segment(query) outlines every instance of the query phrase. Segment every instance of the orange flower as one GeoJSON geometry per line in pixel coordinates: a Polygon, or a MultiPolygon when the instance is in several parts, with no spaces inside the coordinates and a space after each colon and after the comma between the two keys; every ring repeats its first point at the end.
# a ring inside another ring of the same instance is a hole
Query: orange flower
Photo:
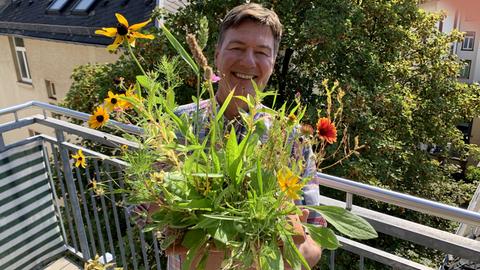
{"type": "Polygon", "coordinates": [[[337,141],[337,131],[335,125],[327,118],[320,118],[317,123],[317,134],[321,139],[326,141],[327,143],[331,144],[337,141]]]}
{"type": "Polygon", "coordinates": [[[296,199],[300,199],[299,192],[303,186],[303,185],[300,181],[299,177],[293,174],[293,172],[288,168],[283,167],[277,174],[277,180],[282,191],[286,193],[289,198],[294,200],[296,199]]]}
{"type": "Polygon", "coordinates": [[[89,127],[92,128],[96,129],[101,127],[104,126],[109,119],[109,116],[107,112],[103,107],[99,106],[100,107],[97,107],[93,115],[90,116],[88,123],[89,123],[89,127]]]}
{"type": "Polygon", "coordinates": [[[305,124],[301,126],[300,131],[302,135],[307,136],[313,135],[313,128],[312,126],[308,124],[305,124]]]}

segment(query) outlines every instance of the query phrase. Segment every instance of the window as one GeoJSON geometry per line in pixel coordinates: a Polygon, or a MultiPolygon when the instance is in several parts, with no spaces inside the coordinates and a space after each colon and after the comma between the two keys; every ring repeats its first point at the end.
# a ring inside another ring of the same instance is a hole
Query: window
{"type": "Polygon", "coordinates": [[[475,32],[466,32],[462,45],[462,50],[467,51],[472,51],[474,50],[475,38],[475,32]]]}
{"type": "Polygon", "coordinates": [[[47,9],[47,12],[52,13],[60,13],[65,6],[71,1],[69,0],[54,0],[47,9]]]}
{"type": "Polygon", "coordinates": [[[46,86],[47,94],[50,99],[57,100],[57,95],[55,87],[55,85],[52,81],[46,80],[45,81],[46,86]]]}
{"type": "Polygon", "coordinates": [[[23,82],[32,83],[31,75],[29,69],[24,42],[22,38],[19,38],[15,37],[13,41],[14,43],[16,57],[17,63],[17,68],[20,76],[19,76],[21,81],[23,82]]]}
{"type": "Polygon", "coordinates": [[[469,79],[470,76],[471,66],[472,61],[470,60],[464,60],[464,66],[460,73],[460,74],[459,78],[464,79],[469,79]]]}
{"type": "Polygon", "coordinates": [[[97,0],[79,0],[75,5],[72,10],[72,13],[78,13],[82,14],[87,13],[96,1],[97,0]]]}

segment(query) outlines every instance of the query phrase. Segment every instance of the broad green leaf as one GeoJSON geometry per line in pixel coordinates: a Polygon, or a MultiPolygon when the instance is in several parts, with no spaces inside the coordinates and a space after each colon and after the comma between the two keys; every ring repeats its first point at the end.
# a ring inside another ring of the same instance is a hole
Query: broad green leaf
{"type": "Polygon", "coordinates": [[[161,27],[165,35],[171,44],[176,50],[180,55],[192,69],[195,73],[197,75],[201,74],[200,73],[199,69],[195,62],[181,45],[178,41],[165,26],[162,23],[161,27]]]}
{"type": "Polygon", "coordinates": [[[360,217],[343,208],[334,206],[305,206],[305,208],[313,210],[321,214],[326,220],[330,224],[343,234],[353,238],[360,239],[370,239],[378,237],[378,235],[374,228],[370,225],[367,221],[360,217]]]}
{"type": "Polygon", "coordinates": [[[208,239],[208,237],[203,230],[189,230],[185,235],[182,242],[182,246],[186,247],[188,250],[186,259],[182,266],[182,270],[188,270],[190,269],[194,259],[197,255],[200,249],[205,243],[208,239]]]}
{"type": "Polygon", "coordinates": [[[200,221],[191,229],[204,229],[213,228],[217,227],[220,222],[220,220],[216,219],[212,219],[204,216],[202,215],[199,219],[200,221]]]}
{"type": "Polygon", "coordinates": [[[140,76],[136,76],[136,79],[139,84],[146,89],[149,90],[151,89],[152,84],[151,79],[144,75],[138,75],[140,76]]]}
{"type": "Polygon", "coordinates": [[[314,225],[308,224],[304,224],[308,229],[309,233],[313,240],[319,244],[322,248],[330,250],[334,250],[340,247],[341,247],[341,245],[338,241],[337,237],[331,229],[322,227],[318,227],[314,225]]]}

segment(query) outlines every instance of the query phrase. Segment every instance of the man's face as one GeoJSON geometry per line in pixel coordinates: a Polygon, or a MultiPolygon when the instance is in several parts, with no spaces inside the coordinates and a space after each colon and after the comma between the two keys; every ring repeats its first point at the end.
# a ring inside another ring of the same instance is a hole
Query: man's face
{"type": "Polygon", "coordinates": [[[252,78],[261,89],[266,85],[273,70],[275,61],[274,44],[274,38],[270,28],[252,21],[246,21],[234,28],[230,28],[225,32],[223,41],[216,50],[215,57],[215,64],[222,78],[219,85],[219,91],[229,91],[235,88],[235,94],[245,96],[248,94],[255,95],[251,81],[252,78]]]}

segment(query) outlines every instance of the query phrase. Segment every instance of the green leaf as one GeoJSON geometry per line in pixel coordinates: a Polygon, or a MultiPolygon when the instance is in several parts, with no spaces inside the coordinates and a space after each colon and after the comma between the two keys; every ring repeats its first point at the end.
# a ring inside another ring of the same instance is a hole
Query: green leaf
{"type": "Polygon", "coordinates": [[[370,239],[378,237],[378,235],[374,228],[370,225],[367,221],[360,217],[343,208],[334,206],[304,206],[305,208],[313,210],[321,214],[326,220],[330,224],[343,234],[353,238],[360,239],[370,239]]]}
{"type": "Polygon", "coordinates": [[[304,224],[308,229],[309,233],[313,240],[319,244],[322,248],[330,250],[334,250],[340,247],[341,247],[341,245],[338,241],[337,237],[331,229],[322,227],[318,227],[314,225],[308,224],[304,224]]]}
{"type": "Polygon", "coordinates": [[[139,84],[146,89],[150,89],[152,84],[151,79],[144,75],[138,75],[140,76],[136,76],[136,79],[139,84]]]}
{"type": "Polygon", "coordinates": [[[284,252],[285,258],[290,266],[295,270],[300,270],[302,265],[307,269],[310,270],[310,268],[304,257],[302,255],[297,248],[291,236],[292,235],[280,234],[280,237],[284,244],[284,252]]]}
{"type": "Polygon", "coordinates": [[[215,122],[219,122],[219,120],[221,120],[225,111],[233,96],[234,92],[235,91],[231,91],[223,103],[217,114],[215,118],[215,122]]]}
{"type": "Polygon", "coordinates": [[[193,263],[193,259],[196,257],[198,252],[208,239],[208,237],[204,231],[202,230],[189,230],[185,235],[182,242],[182,246],[186,247],[188,250],[186,259],[182,266],[182,270],[187,270],[191,268],[191,264],[193,263]]]}
{"type": "Polygon", "coordinates": [[[171,44],[176,50],[180,55],[192,69],[195,73],[197,75],[201,74],[200,73],[199,69],[195,62],[181,45],[178,41],[165,26],[162,23],[161,27],[165,35],[171,44]]]}
{"type": "Polygon", "coordinates": [[[194,210],[204,210],[211,211],[212,209],[212,203],[209,199],[203,198],[205,199],[198,199],[189,201],[191,202],[185,203],[179,203],[177,204],[179,208],[184,208],[194,210]]]}
{"type": "Polygon", "coordinates": [[[245,223],[245,222],[242,217],[231,216],[221,215],[216,215],[204,214],[203,216],[214,219],[223,220],[228,220],[240,222],[245,223]]]}
{"type": "Polygon", "coordinates": [[[261,250],[260,253],[260,265],[261,269],[275,269],[282,270],[284,269],[284,265],[282,255],[279,248],[276,244],[272,242],[270,245],[263,245],[261,250]]]}
{"type": "Polygon", "coordinates": [[[211,219],[213,218],[205,217],[203,214],[199,219],[200,221],[191,229],[204,229],[213,228],[217,227],[220,222],[220,220],[216,219],[211,219]]]}

